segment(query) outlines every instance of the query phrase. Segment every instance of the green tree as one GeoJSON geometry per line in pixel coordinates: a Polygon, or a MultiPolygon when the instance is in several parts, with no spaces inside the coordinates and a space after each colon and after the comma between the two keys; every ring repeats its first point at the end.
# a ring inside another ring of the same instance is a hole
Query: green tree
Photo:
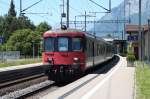
{"type": "Polygon", "coordinates": [[[18,17],[20,18],[12,17],[6,15],[4,18],[0,18],[0,29],[1,35],[2,33],[4,37],[6,42],[7,42],[7,41],[14,31],[18,30],[19,29],[30,29],[34,30],[35,28],[34,24],[32,23],[31,22],[28,18],[24,16],[25,17],[18,17]]]}
{"type": "Polygon", "coordinates": [[[12,17],[16,17],[15,6],[13,2],[13,0],[11,0],[10,7],[8,12],[8,16],[12,17]]]}
{"type": "Polygon", "coordinates": [[[18,21],[19,27],[17,28],[22,29],[29,29],[34,30],[35,29],[35,25],[27,18],[29,17],[23,16],[22,16],[18,18],[18,21]]]}
{"type": "Polygon", "coordinates": [[[41,36],[45,31],[50,30],[53,28],[49,25],[48,24],[47,22],[42,22],[36,27],[36,31],[38,31],[41,36]]]}
{"type": "MultiPolygon", "coordinates": [[[[18,30],[13,33],[12,36],[11,35],[7,43],[7,50],[16,51],[20,51],[22,55],[29,56],[30,54],[30,56],[32,55],[32,51],[33,41],[36,46],[36,44],[39,44],[40,42],[40,35],[39,37],[38,33],[35,32],[30,29],[21,29],[23,30],[18,30]]],[[[35,51],[37,47],[35,46],[35,51]]]]}
{"type": "Polygon", "coordinates": [[[13,0],[11,0],[10,7],[7,15],[4,16],[4,22],[2,22],[2,27],[0,22],[0,26],[1,30],[0,28],[1,35],[2,33],[5,39],[5,42],[7,42],[7,41],[14,31],[18,30],[19,29],[30,29],[34,30],[35,28],[34,24],[26,17],[24,16],[18,18],[16,17],[15,6],[13,2],[13,0]]]}
{"type": "Polygon", "coordinates": [[[0,18],[0,36],[3,36],[3,32],[4,24],[4,19],[1,15],[0,18]]]}
{"type": "Polygon", "coordinates": [[[106,37],[111,38],[112,38],[112,35],[111,34],[107,34],[106,37]]]}
{"type": "Polygon", "coordinates": [[[1,37],[2,35],[5,39],[5,41],[7,41],[9,37],[10,35],[11,37],[12,32],[13,32],[18,29],[19,23],[18,25],[18,21],[16,17],[12,17],[5,15],[7,16],[5,16],[1,18],[0,19],[0,31],[1,37]]]}

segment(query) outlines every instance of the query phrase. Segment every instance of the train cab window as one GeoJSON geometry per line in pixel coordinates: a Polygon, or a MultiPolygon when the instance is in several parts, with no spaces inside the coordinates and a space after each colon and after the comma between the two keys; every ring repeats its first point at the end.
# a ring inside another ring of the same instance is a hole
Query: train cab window
{"type": "Polygon", "coordinates": [[[60,37],[59,39],[58,37],[58,51],[68,51],[68,44],[69,46],[68,42],[69,44],[69,39],[64,37],[60,37]]]}
{"type": "Polygon", "coordinates": [[[53,52],[54,50],[54,38],[45,38],[44,41],[44,48],[45,52],[53,52]]]}
{"type": "Polygon", "coordinates": [[[81,38],[72,38],[72,51],[81,51],[82,49],[81,38]]]}

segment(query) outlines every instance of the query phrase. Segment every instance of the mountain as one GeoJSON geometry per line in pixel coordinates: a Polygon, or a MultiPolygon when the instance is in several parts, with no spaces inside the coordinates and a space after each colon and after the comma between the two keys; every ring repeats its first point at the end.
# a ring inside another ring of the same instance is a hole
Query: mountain
{"type": "MultiPolygon", "coordinates": [[[[102,36],[110,34],[113,36],[116,36],[121,37],[122,34],[121,31],[125,30],[123,29],[124,25],[123,23],[97,23],[95,26],[95,31],[98,36],[102,36]],[[120,31],[118,32],[111,32],[113,31],[120,31]]],[[[130,16],[130,20],[131,24],[138,24],[138,19],[139,21],[138,17],[139,7],[139,0],[125,0],[125,15],[126,20],[129,20],[129,14],[130,16]],[[128,6],[130,5],[130,7],[128,6]],[[130,1],[130,4],[129,3],[130,1]]],[[[124,3],[123,1],[120,5],[112,9],[111,13],[109,13],[105,14],[100,20],[97,21],[108,20],[124,20],[124,3]]],[[[142,0],[142,24],[147,24],[147,20],[150,15],[150,0],[142,0]]]]}

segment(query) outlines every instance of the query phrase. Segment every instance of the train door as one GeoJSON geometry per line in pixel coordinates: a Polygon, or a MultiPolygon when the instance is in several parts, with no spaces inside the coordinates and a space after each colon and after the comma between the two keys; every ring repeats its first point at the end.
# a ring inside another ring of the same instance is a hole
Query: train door
{"type": "Polygon", "coordinates": [[[138,47],[134,47],[134,53],[137,60],[139,56],[138,54],[139,48],[138,47]]]}

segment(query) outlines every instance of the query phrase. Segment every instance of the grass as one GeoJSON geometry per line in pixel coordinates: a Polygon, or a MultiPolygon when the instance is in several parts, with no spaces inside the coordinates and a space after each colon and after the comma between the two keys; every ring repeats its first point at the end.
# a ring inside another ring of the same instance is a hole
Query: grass
{"type": "Polygon", "coordinates": [[[136,99],[150,99],[150,66],[148,66],[148,65],[143,63],[143,66],[142,63],[138,62],[137,61],[136,72],[136,99]]]}
{"type": "Polygon", "coordinates": [[[10,61],[5,62],[7,61],[4,62],[0,62],[0,68],[3,67],[15,66],[19,65],[23,65],[28,64],[37,63],[41,62],[41,59],[35,58],[36,59],[31,58],[33,59],[29,58],[31,59],[21,59],[10,61]]]}

